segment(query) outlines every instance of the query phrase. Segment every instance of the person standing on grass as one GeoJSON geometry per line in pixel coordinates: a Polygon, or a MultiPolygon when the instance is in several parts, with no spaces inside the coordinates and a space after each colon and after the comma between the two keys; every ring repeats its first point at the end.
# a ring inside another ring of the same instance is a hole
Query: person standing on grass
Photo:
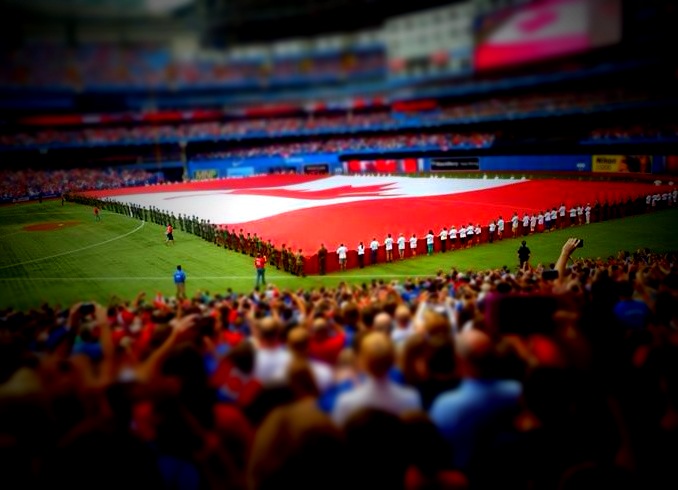
{"type": "Polygon", "coordinates": [[[357,253],[359,266],[360,269],[364,268],[365,247],[362,241],[358,245],[357,249],[357,253]]]}
{"type": "Polygon", "coordinates": [[[434,235],[432,230],[429,230],[428,234],[426,235],[427,253],[429,256],[433,254],[434,246],[434,235]]]}
{"type": "Polygon", "coordinates": [[[336,252],[338,257],[341,272],[346,270],[347,254],[348,250],[346,246],[342,243],[341,243],[336,252]]]}
{"type": "Polygon", "coordinates": [[[519,259],[520,270],[527,270],[529,264],[529,260],[531,252],[527,246],[525,240],[523,240],[520,247],[517,252],[519,259]]]}
{"type": "Polygon", "coordinates": [[[260,251],[255,258],[254,263],[256,270],[256,282],[255,287],[257,288],[261,285],[266,285],[265,276],[265,267],[267,259],[260,251]]]}
{"type": "Polygon", "coordinates": [[[406,241],[403,233],[400,233],[397,242],[398,247],[399,259],[402,260],[404,259],[405,251],[405,247],[406,241]]]}
{"type": "Polygon", "coordinates": [[[321,244],[321,246],[318,252],[318,256],[319,274],[321,275],[325,275],[326,271],[326,266],[327,250],[324,245],[325,244],[321,244]]]}
{"type": "Polygon", "coordinates": [[[409,241],[410,250],[411,252],[411,256],[414,257],[417,255],[417,242],[418,240],[416,234],[413,233],[409,241]]]}
{"type": "Polygon", "coordinates": [[[379,243],[375,237],[370,244],[371,256],[371,262],[372,264],[376,264],[379,245],[379,243]]]}
{"type": "Polygon", "coordinates": [[[93,210],[94,215],[95,219],[95,222],[99,222],[101,220],[100,215],[100,211],[98,207],[96,205],[93,210]]]}
{"type": "Polygon", "coordinates": [[[176,286],[176,295],[177,299],[185,299],[186,297],[185,289],[186,275],[182,269],[182,265],[178,265],[174,274],[173,279],[174,277],[174,282],[176,286]]]}
{"type": "Polygon", "coordinates": [[[385,241],[386,261],[388,263],[392,262],[393,258],[393,247],[394,241],[390,233],[386,237],[385,241]]]}
{"type": "Polygon", "coordinates": [[[440,231],[439,236],[441,244],[441,253],[445,253],[447,248],[446,245],[447,244],[448,232],[446,227],[442,227],[444,228],[440,231]]]}
{"type": "Polygon", "coordinates": [[[174,244],[173,233],[173,228],[171,224],[167,224],[166,231],[165,233],[166,237],[165,244],[167,245],[171,244],[173,245],[174,244]]]}

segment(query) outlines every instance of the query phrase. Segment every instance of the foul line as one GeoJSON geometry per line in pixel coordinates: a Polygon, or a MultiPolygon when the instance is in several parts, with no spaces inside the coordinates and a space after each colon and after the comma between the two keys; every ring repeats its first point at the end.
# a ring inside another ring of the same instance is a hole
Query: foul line
{"type": "MultiPolygon", "coordinates": [[[[142,221],[140,225],[134,229],[126,233],[101,242],[86,246],[81,248],[52,255],[4,266],[0,266],[0,270],[11,268],[41,261],[55,258],[84,251],[93,248],[113,242],[126,237],[140,230],[145,225],[145,221],[142,221]]],[[[10,278],[0,278],[4,280],[10,278]]]]}

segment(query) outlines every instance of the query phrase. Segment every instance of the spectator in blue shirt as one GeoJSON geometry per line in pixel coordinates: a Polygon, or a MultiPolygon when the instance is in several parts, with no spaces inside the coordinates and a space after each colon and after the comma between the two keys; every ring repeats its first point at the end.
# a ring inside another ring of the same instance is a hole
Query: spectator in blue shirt
{"type": "Polygon", "coordinates": [[[521,385],[518,381],[497,379],[492,376],[496,359],[493,342],[486,334],[478,330],[468,330],[459,334],[456,339],[456,349],[459,366],[464,379],[457,388],[443,393],[436,398],[430,410],[430,417],[453,450],[453,464],[456,469],[467,469],[472,462],[475,456],[481,452],[480,444],[492,444],[492,435],[496,436],[504,424],[509,424],[513,415],[517,414],[519,400],[522,390],[521,385]]]}
{"type": "Polygon", "coordinates": [[[651,312],[649,308],[645,302],[633,298],[633,284],[629,281],[624,281],[618,284],[620,298],[614,308],[614,314],[620,324],[629,329],[634,330],[639,330],[645,328],[650,318],[651,312]]]}

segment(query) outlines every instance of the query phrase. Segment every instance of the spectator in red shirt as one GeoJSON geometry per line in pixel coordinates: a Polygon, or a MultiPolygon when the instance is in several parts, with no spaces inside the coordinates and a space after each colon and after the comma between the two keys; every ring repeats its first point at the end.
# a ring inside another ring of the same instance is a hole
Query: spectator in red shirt
{"type": "Polygon", "coordinates": [[[336,362],[345,344],[346,338],[346,334],[340,326],[324,318],[317,318],[313,321],[311,329],[312,333],[309,346],[309,353],[312,358],[334,365],[336,362]]]}

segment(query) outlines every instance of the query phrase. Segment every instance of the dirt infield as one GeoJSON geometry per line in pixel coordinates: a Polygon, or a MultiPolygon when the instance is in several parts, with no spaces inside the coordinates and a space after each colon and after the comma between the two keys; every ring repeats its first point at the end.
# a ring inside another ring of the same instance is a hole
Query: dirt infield
{"type": "Polygon", "coordinates": [[[24,226],[22,230],[32,232],[41,231],[52,231],[59,230],[64,228],[76,226],[81,224],[82,221],[76,220],[74,221],[52,222],[37,223],[30,225],[24,226]]]}

